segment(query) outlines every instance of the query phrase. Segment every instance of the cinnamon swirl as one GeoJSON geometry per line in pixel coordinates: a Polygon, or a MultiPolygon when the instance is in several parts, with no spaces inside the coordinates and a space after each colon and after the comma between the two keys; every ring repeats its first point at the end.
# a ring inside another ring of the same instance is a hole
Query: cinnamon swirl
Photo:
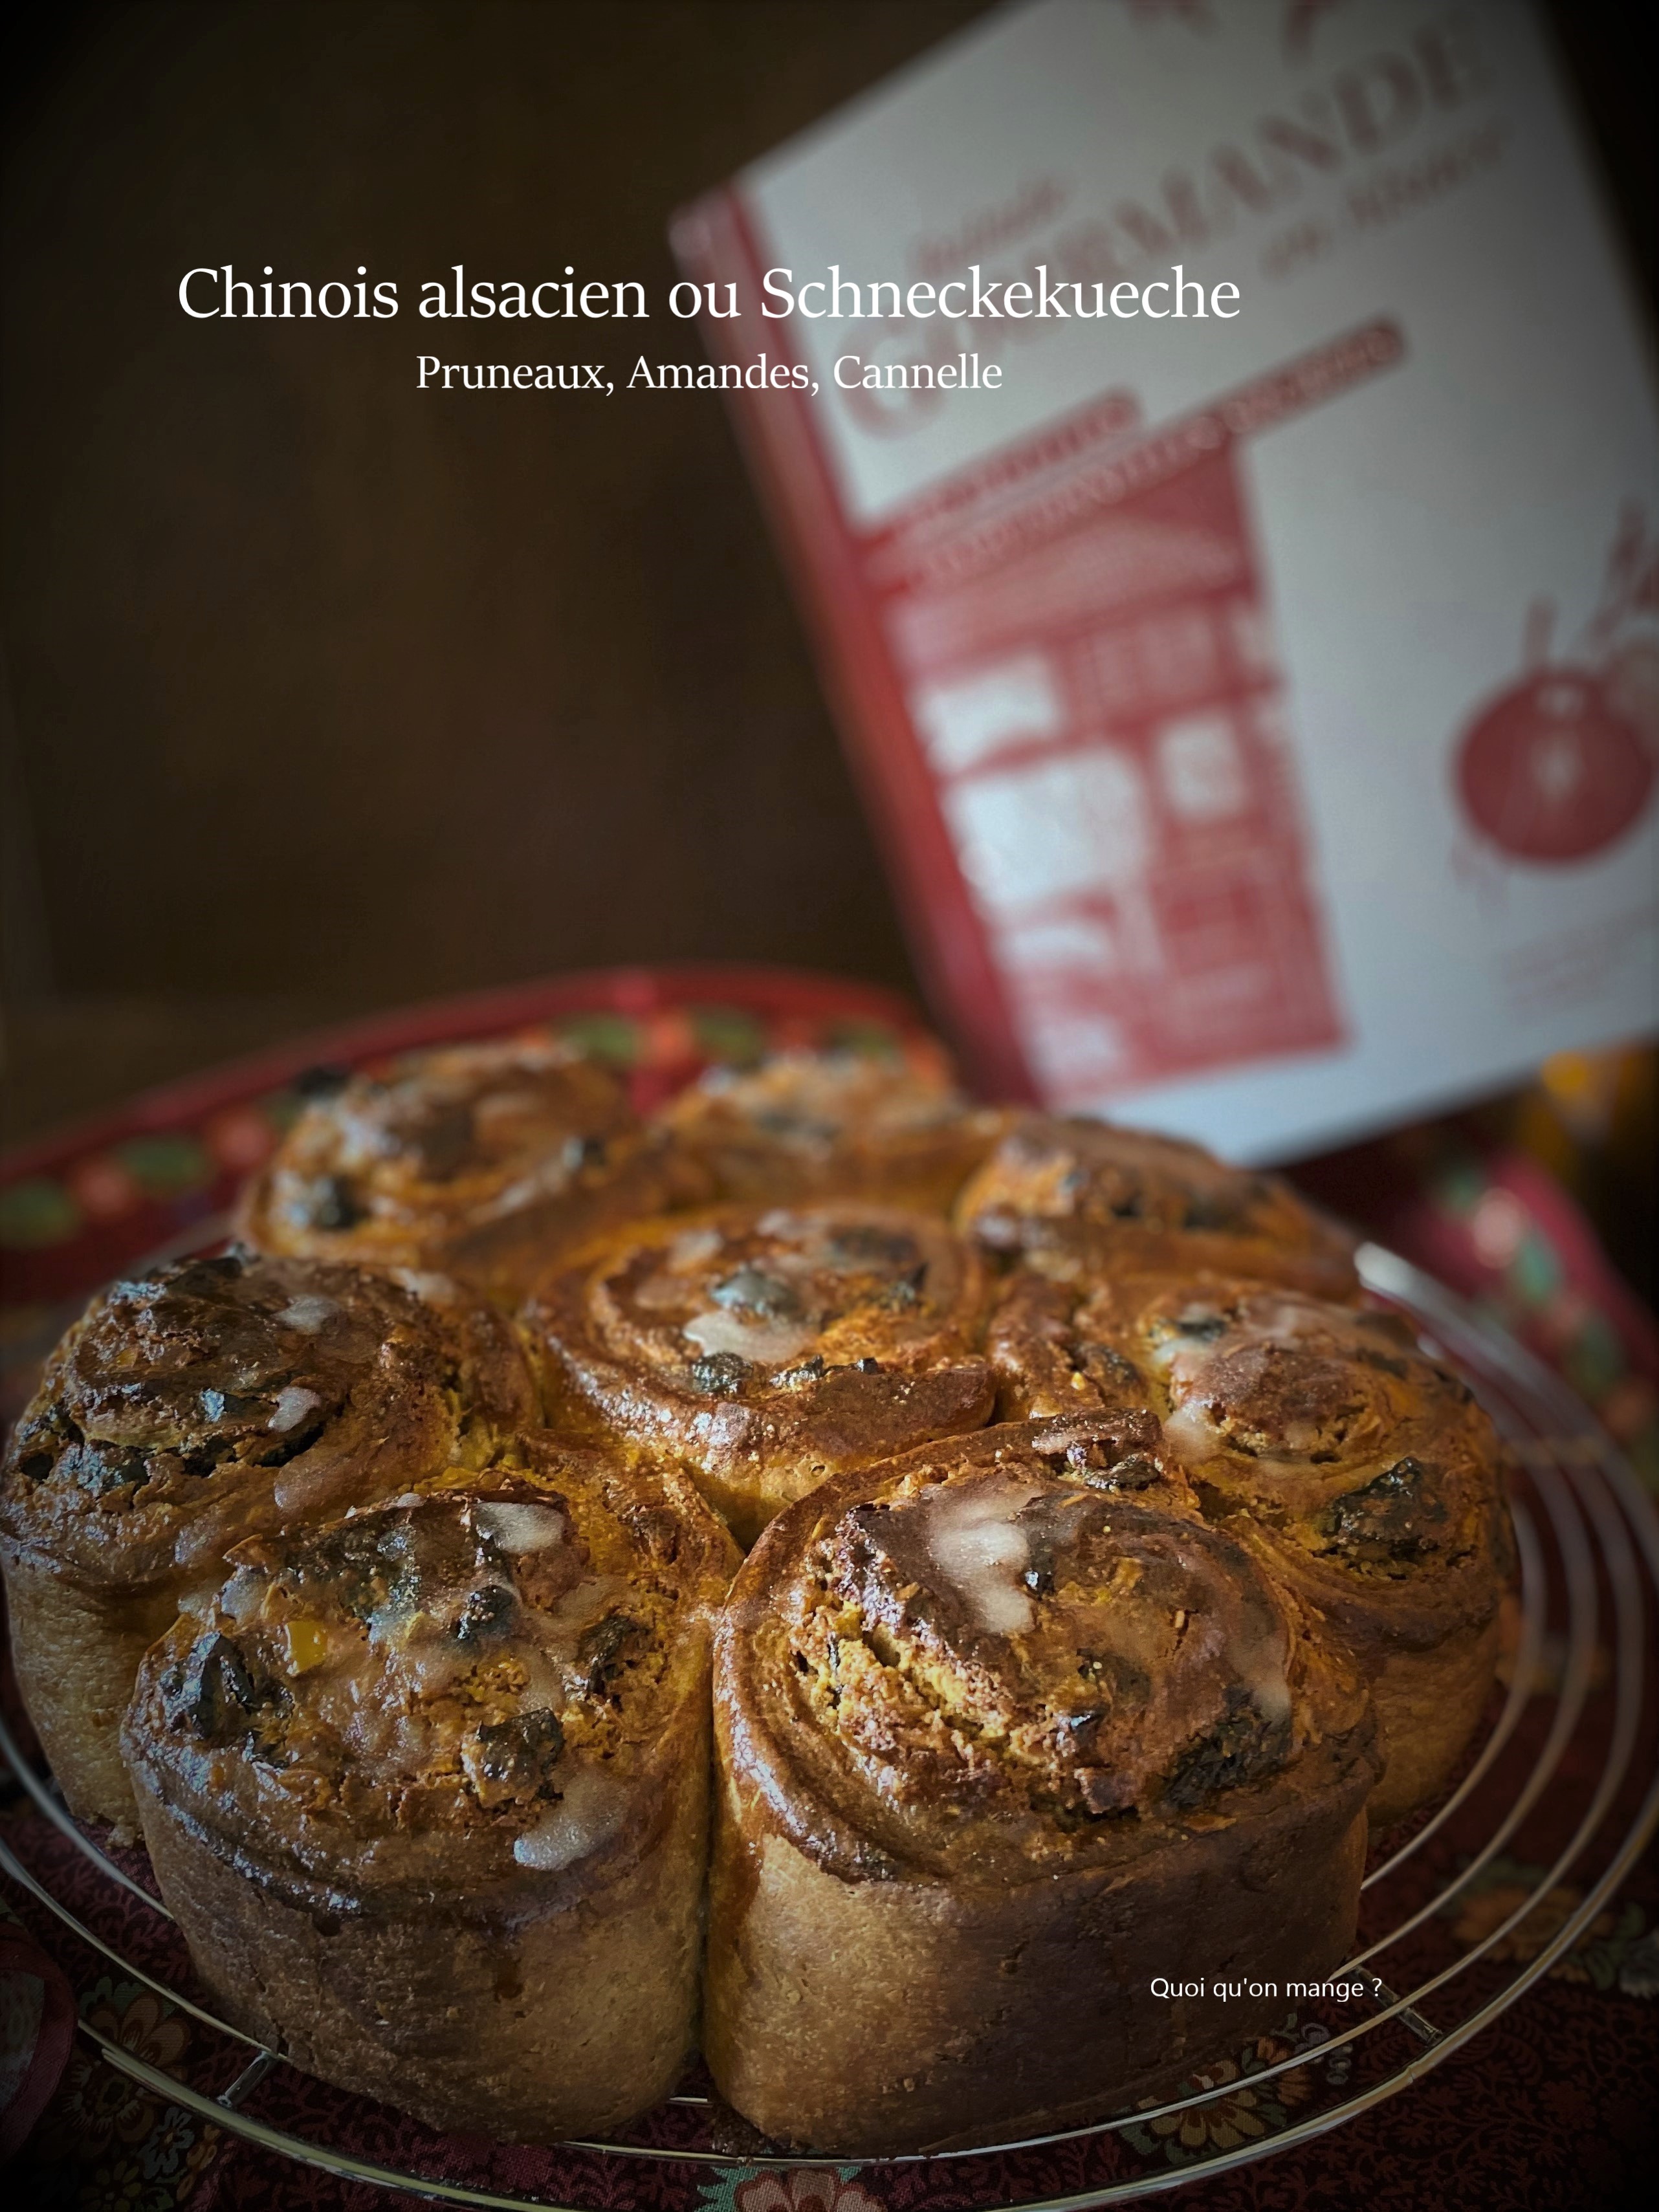
{"type": "Polygon", "coordinates": [[[1275,1576],[1346,1639],[1371,1685],[1388,1761],[1370,1807],[1378,1826],[1397,1820],[1440,1789],[1477,1723],[1492,1682],[1509,1541],[1498,1437],[1464,1382],[1423,1352],[1398,1318],[1255,1283],[1205,1277],[1140,1277],[1079,1287],[1017,1273],[1005,1287],[987,1340],[1006,1413],[1018,1416],[1151,1407],[1186,1469],[1207,1519],[1249,1536],[1275,1576]]]}
{"type": "Polygon", "coordinates": [[[950,1081],[940,1054],[893,1060],[856,1052],[781,1052],[751,1072],[712,1069],[665,1109],[660,1120],[677,1156],[707,1181],[710,1197],[762,1204],[853,1195],[942,1212],[997,1139],[1006,1117],[993,1109],[971,1108],[950,1081]]]}
{"type": "Polygon", "coordinates": [[[530,1435],[503,1447],[489,1465],[325,1526],[244,1541],[212,1602],[179,1622],[145,1657],[124,1733],[152,1863],[204,1979],[232,2019],[313,2074],[410,2111],[434,2126],[538,2142],[618,2124],[672,2090],[695,2033],[708,1814],[709,1633],[738,1556],[725,1532],[684,1480],[530,1435]]]}
{"type": "Polygon", "coordinates": [[[635,1224],[543,1285],[525,1311],[526,1328],[541,1362],[550,1418],[681,1460],[741,1541],[748,1541],[781,1506],[838,1470],[886,1456],[922,1439],[975,1428],[989,1417],[994,1392],[990,1370],[976,1349],[986,1292],[981,1263],[941,1221],[922,1214],[851,1201],[794,1208],[732,1208],[635,1224]]]}
{"type": "Polygon", "coordinates": [[[1194,1513],[1184,1484],[1134,1423],[1079,1419],[988,1428],[836,1480],[775,1520],[738,1576],[716,1648],[718,1782],[704,2049],[722,2094],[769,2136],[836,2156],[964,2146],[1079,2123],[1162,2088],[1278,2014],[1281,2001],[1154,1995],[1153,1985],[1318,1979],[1340,1960],[1353,1932],[1374,1761],[1367,1695],[1350,1660],[1235,1538],[1194,1513]]]}
{"type": "Polygon", "coordinates": [[[258,1249],[452,1275],[511,1305],[555,1256],[607,1225],[670,1203],[677,1187],[661,1147],[646,1140],[617,1081],[604,1070],[555,1042],[516,1042],[452,1047],[407,1056],[386,1071],[346,1076],[313,1098],[242,1200],[240,1231],[258,1249]]]}
{"type": "Polygon", "coordinates": [[[1357,1291],[1351,1237],[1306,1204],[1278,1176],[1229,1166],[1197,1145],[1092,1120],[1031,1114],[1019,1116],[985,1165],[963,1188],[955,1212],[958,1228],[994,1254],[1014,1257],[1060,1278],[1107,1272],[1204,1269],[1282,1282],[1339,1298],[1357,1291]]]}
{"type": "Polygon", "coordinates": [[[128,1826],[133,1802],[118,1754],[118,1727],[143,1650],[170,1625],[190,1590],[217,1583],[227,1548],[251,1533],[399,1490],[453,1463],[488,1457],[500,1433],[535,1419],[535,1389],[508,1322],[467,1299],[437,1304],[380,1276],[355,1267],[233,1253],[167,1267],[102,1292],[50,1358],[39,1390],[11,1437],[0,1477],[0,1542],[20,1687],[71,1810],[128,1826]]]}

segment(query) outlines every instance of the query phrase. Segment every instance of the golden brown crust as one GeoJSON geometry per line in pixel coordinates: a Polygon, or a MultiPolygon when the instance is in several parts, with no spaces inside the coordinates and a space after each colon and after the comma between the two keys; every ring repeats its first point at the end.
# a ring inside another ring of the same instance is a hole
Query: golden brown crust
{"type": "Polygon", "coordinates": [[[1461,1380],[1422,1352],[1397,1318],[1234,1278],[1145,1276],[1070,1285],[1019,1273],[1005,1285],[987,1337],[1004,1413],[1016,1416],[1150,1406],[1212,1521],[1249,1530],[1274,1575],[1322,1613],[1350,1644],[1373,1683],[1389,1760],[1371,1808],[1379,1826],[1399,1817],[1438,1789],[1478,1720],[1490,1686],[1508,1539],[1498,1443],[1489,1420],[1461,1380]]]}
{"type": "Polygon", "coordinates": [[[265,1251],[448,1274],[510,1306],[556,1255],[612,1224],[701,1193],[641,1132],[615,1078],[552,1042],[456,1046],[407,1056],[383,1072],[357,1073],[310,1103],[242,1200],[240,1233],[265,1251]]]}
{"type": "Polygon", "coordinates": [[[1134,1422],[1107,1418],[991,1428],[836,1480],[775,1520],[738,1576],[720,1634],[715,1733],[720,1768],[704,2047],[724,2095],[766,2133],[827,2152],[861,2154],[996,2139],[1109,2109],[1147,2082],[1177,2077],[1222,2024],[1201,2006],[1181,2016],[1150,1991],[1157,1976],[1317,1977],[1335,1964],[1352,1931],[1372,1758],[1368,1698],[1351,1662],[1233,1538],[1200,1520],[1177,1471],[1159,1462],[1134,1422]]]}
{"type": "Polygon", "coordinates": [[[226,1550],[248,1534],[404,1488],[453,1464],[487,1458],[499,1436],[536,1419],[536,1392],[509,1323],[463,1297],[441,1305],[359,1268],[233,1253],[167,1267],[101,1293],[58,1347],[9,1446],[0,1481],[0,1553],[20,1615],[15,1655],[27,1705],[74,1810],[125,1824],[132,1810],[115,1754],[114,1729],[140,1654],[192,1585],[216,1581],[226,1550]]]}
{"type": "Polygon", "coordinates": [[[487,1468],[446,1474],[404,1497],[316,1530],[245,1542],[214,1601],[179,1621],[145,1658],[123,1735],[154,1862],[201,1971],[239,2020],[339,2085],[389,2099],[434,2124],[535,2140],[618,2123],[672,2087],[689,2049],[696,2004],[696,1926],[702,1881],[709,1636],[737,1553],[684,1480],[532,1433],[504,1446],[487,1468]]]}
{"type": "Polygon", "coordinates": [[[929,1211],[945,1212],[1000,1134],[1007,1116],[990,1109],[973,1109],[953,1085],[940,1054],[918,1049],[902,1059],[848,1052],[778,1054],[751,1072],[713,1069],[677,1098],[659,1117],[676,1155],[707,1180],[708,1197],[757,1205],[854,1196],[929,1211]]]}
{"type": "Polygon", "coordinates": [[[726,1208],[635,1224],[541,1286],[524,1317],[554,1417],[681,1460],[741,1540],[750,1540],[779,1507],[842,1468],[866,1464],[924,1438],[975,1428],[989,1416],[994,1386],[976,1347],[986,1295],[979,1260],[936,1218],[851,1200],[811,1206],[726,1208]]]}
{"type": "Polygon", "coordinates": [[[1030,1114],[1018,1117],[988,1163],[962,1192],[954,1214],[959,1229],[995,1254],[1014,1257],[1065,1280],[1091,1273],[1207,1270],[1280,1282],[1337,1298],[1358,1293],[1351,1237],[1300,1199],[1280,1177],[1229,1166],[1197,1145],[1090,1119],[1030,1114]]]}

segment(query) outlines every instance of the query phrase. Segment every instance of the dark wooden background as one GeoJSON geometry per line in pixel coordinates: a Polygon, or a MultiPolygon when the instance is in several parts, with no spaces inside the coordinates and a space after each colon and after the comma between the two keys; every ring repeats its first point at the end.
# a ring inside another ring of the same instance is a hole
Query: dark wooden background
{"type": "MultiPolygon", "coordinates": [[[[716,397],[420,394],[412,362],[434,347],[460,359],[699,358],[696,331],[659,313],[643,325],[430,325],[412,313],[420,279],[463,260],[476,275],[638,276],[659,304],[672,276],[664,232],[671,210],[981,13],[985,0],[227,0],[225,3],[47,8],[10,35],[1,633],[6,643],[6,1126],[15,1133],[318,1019],[577,964],[678,957],[794,962],[907,985],[908,957],[785,586],[716,397]],[[300,278],[396,276],[405,306],[395,323],[188,322],[175,302],[185,269],[226,263],[300,278]]],[[[1650,152],[1627,10],[1573,1],[1555,9],[1638,250],[1651,247],[1650,152]]]]}

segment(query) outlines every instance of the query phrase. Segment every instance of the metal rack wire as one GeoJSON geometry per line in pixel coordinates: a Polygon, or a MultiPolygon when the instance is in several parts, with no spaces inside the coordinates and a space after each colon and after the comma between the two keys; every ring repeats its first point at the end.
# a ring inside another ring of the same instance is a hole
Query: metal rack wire
{"type": "MultiPolygon", "coordinates": [[[[1338,2053],[1355,2085],[1282,2130],[1190,2164],[1144,2172],[1058,2197],[1018,2198],[1010,2212],[1073,2212],[1156,2193],[1290,2148],[1399,2093],[1480,2032],[1580,1940],[1634,1862],[1659,1819],[1659,1782],[1647,1771],[1659,1717],[1646,1651],[1659,1611],[1659,1516],[1620,1455],[1565,1385],[1516,1344],[1398,1257],[1368,1244],[1359,1256],[1366,1287],[1412,1316],[1426,1341],[1460,1369],[1492,1414],[1520,1468],[1513,1503],[1518,1556],[1518,1622],[1503,1709],[1454,1792],[1365,1879],[1361,1947],[1334,1979],[1361,1983],[1368,1992],[1364,2016],[1333,2028],[1314,2052],[1329,2080],[1338,2053]],[[1545,1802],[1569,1833],[1501,1921],[1425,1970],[1421,1932],[1444,1920],[1545,1802]],[[1506,1942],[1549,1893],[1570,1883],[1582,1894],[1537,1947],[1506,1942]],[[1476,1846],[1448,1871],[1427,1873],[1452,1820],[1476,1846]],[[1419,1978],[1399,1990],[1382,1978],[1385,1970],[1419,1978]]],[[[318,2170],[446,2203],[492,2210],[549,2203],[383,2166],[269,2124],[242,2107],[260,2081],[285,2062],[112,1948],[1,1842],[0,1868],[94,1951],[247,2055],[238,2075],[216,2098],[146,2062],[83,2019],[79,2028],[108,2063],[168,2102],[232,2134],[318,2170]]],[[[1240,2087],[1234,2078],[1097,2124],[962,2154],[977,2159],[1093,2139],[1203,2112],[1240,2087]]],[[[165,1908],[70,1820],[52,1785],[33,1771],[0,1726],[0,1750],[39,1809],[102,1875],[165,1919],[165,1908]]],[[[629,2140],[569,2145],[608,2158],[751,2168],[825,2162],[720,2149],[703,2140],[678,2147],[629,2140]]],[[[1250,2075],[1252,2090],[1310,2062],[1305,2046],[1250,2075]]],[[[680,2097],[677,2121],[696,2124],[704,2099],[680,2097]]]]}

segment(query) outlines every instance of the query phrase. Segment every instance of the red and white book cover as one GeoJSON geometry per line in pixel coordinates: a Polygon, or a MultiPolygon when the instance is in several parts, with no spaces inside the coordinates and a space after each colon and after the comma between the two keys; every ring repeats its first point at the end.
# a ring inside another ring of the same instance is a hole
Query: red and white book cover
{"type": "Polygon", "coordinates": [[[1497,1085],[1552,1053],[1644,1034],[1659,1022],[1659,433],[1644,339],[1547,40],[1520,0],[1040,0],[1003,9],[684,213],[673,237],[740,421],[813,623],[841,720],[933,991],[988,1087],[1188,1132],[1245,1159],[1290,1155],[1497,1085]]]}

